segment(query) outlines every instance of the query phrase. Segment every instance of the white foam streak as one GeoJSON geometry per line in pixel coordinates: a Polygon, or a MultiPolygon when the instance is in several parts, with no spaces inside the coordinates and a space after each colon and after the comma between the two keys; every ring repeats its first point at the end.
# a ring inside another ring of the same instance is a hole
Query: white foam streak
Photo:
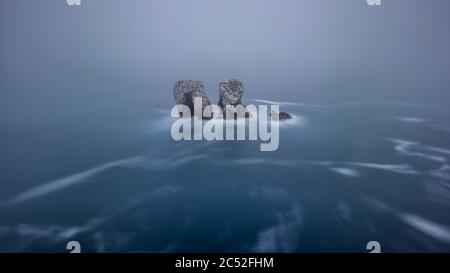
{"type": "Polygon", "coordinates": [[[6,204],[12,205],[27,201],[36,198],[65,188],[76,184],[88,181],[92,177],[113,167],[122,166],[129,166],[137,163],[143,159],[143,157],[134,157],[126,159],[115,161],[99,165],[90,169],[83,171],[61,178],[48,182],[30,189],[18,195],[6,204]]]}
{"type": "Polygon", "coordinates": [[[189,156],[173,157],[165,159],[157,159],[141,156],[133,157],[121,160],[106,163],[65,177],[50,181],[20,193],[5,204],[7,206],[14,205],[38,198],[66,188],[78,184],[88,182],[90,178],[110,169],[116,167],[137,168],[141,168],[149,170],[161,170],[174,168],[208,156],[205,154],[198,154],[200,155],[189,156]]]}
{"type": "Polygon", "coordinates": [[[344,176],[350,177],[352,178],[360,176],[360,173],[356,170],[350,168],[338,167],[332,167],[334,168],[329,168],[333,171],[344,176]]]}
{"type": "Polygon", "coordinates": [[[410,165],[404,164],[395,165],[391,164],[382,164],[374,163],[354,162],[349,162],[345,164],[356,166],[368,168],[376,169],[397,173],[411,175],[419,174],[419,172],[413,169],[410,165]]]}
{"type": "Polygon", "coordinates": [[[401,214],[400,219],[410,226],[423,233],[431,237],[444,242],[450,243],[450,230],[449,228],[436,223],[424,218],[411,214],[401,214]]]}
{"type": "Polygon", "coordinates": [[[412,117],[396,117],[397,120],[409,123],[422,123],[427,121],[428,120],[420,118],[412,117]]]}

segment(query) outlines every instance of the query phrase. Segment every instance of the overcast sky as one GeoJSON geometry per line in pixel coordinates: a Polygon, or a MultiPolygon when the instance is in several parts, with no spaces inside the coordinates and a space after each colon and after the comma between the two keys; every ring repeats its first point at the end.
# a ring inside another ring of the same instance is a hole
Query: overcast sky
{"type": "Polygon", "coordinates": [[[1,106],[11,109],[28,101],[42,105],[51,105],[55,100],[72,103],[107,97],[128,99],[153,94],[155,100],[172,101],[171,90],[176,79],[193,78],[203,80],[213,101],[217,98],[217,82],[233,76],[245,82],[246,97],[300,101],[340,101],[374,99],[392,99],[404,101],[427,100],[434,102],[449,101],[450,42],[448,27],[450,23],[450,0],[383,0],[382,7],[369,7],[364,0],[97,0],[83,0],[80,7],[68,7],[64,0],[29,1],[25,0],[1,0],[0,5],[0,89],[1,106]]]}

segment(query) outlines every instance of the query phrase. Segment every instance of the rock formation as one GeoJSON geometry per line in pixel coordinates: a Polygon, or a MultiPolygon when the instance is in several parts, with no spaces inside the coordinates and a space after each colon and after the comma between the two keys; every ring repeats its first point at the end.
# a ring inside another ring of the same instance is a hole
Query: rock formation
{"type": "Polygon", "coordinates": [[[230,80],[220,81],[219,86],[219,100],[218,105],[223,108],[224,110],[226,105],[231,105],[235,106],[241,104],[241,99],[244,91],[243,87],[243,83],[241,81],[234,79],[228,79],[230,80]]]}
{"type": "MultiPolygon", "coordinates": [[[[175,85],[173,91],[174,98],[177,105],[185,105],[189,107],[191,111],[191,115],[194,115],[194,98],[199,96],[202,100],[202,113],[206,106],[210,105],[210,102],[206,94],[204,86],[200,80],[178,80],[175,85]]],[[[226,106],[230,105],[235,107],[241,105],[245,107],[242,103],[242,97],[244,92],[243,83],[236,79],[227,79],[229,80],[220,81],[219,86],[219,99],[218,106],[222,108],[224,119],[228,116],[226,112],[226,106]]],[[[283,120],[290,119],[291,115],[284,112],[278,112],[279,121],[283,120]]],[[[245,116],[247,118],[251,117],[250,113],[246,111],[245,116]]],[[[232,114],[236,119],[237,117],[236,111],[232,114]]]]}
{"type": "MultiPolygon", "coordinates": [[[[243,95],[244,90],[242,82],[236,79],[227,79],[229,80],[219,81],[219,100],[218,104],[223,110],[225,118],[226,116],[227,118],[226,107],[228,105],[236,106],[241,105],[245,107],[245,105],[243,105],[241,100],[243,95]]],[[[246,118],[250,117],[250,113],[246,111],[245,116],[246,118]]],[[[234,118],[238,117],[234,114],[234,118]]]]}
{"type": "Polygon", "coordinates": [[[193,116],[194,114],[194,97],[202,97],[202,112],[206,106],[211,104],[206,94],[204,86],[202,82],[198,80],[178,80],[175,85],[173,91],[174,98],[177,105],[185,105],[189,107],[193,116]]]}
{"type": "Polygon", "coordinates": [[[282,121],[283,120],[290,119],[292,118],[291,115],[285,112],[278,112],[278,120],[282,121]]]}

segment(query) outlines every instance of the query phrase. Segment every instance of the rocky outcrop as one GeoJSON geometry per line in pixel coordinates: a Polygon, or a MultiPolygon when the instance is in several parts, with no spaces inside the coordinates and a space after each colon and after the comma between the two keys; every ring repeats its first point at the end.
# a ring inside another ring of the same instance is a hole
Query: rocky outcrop
{"type": "Polygon", "coordinates": [[[278,120],[282,121],[283,120],[291,119],[292,118],[291,115],[285,112],[278,112],[278,120]]]}
{"type": "Polygon", "coordinates": [[[219,100],[218,105],[224,109],[226,105],[231,105],[235,106],[241,104],[241,100],[244,91],[243,84],[241,81],[234,79],[230,79],[228,80],[220,81],[219,86],[219,100]]]}
{"type": "Polygon", "coordinates": [[[204,86],[202,82],[198,80],[178,80],[175,85],[173,91],[174,98],[177,105],[185,105],[189,107],[193,116],[194,114],[194,97],[198,97],[202,98],[202,110],[208,105],[210,105],[210,102],[206,94],[204,86]]]}
{"type": "MultiPolygon", "coordinates": [[[[210,102],[207,96],[203,83],[198,80],[180,80],[175,83],[173,90],[174,99],[177,105],[185,105],[189,107],[191,111],[191,115],[194,115],[194,98],[198,97],[202,99],[202,113],[206,106],[210,105],[210,102]]],[[[245,107],[242,103],[242,98],[244,91],[243,83],[236,79],[229,79],[219,82],[219,99],[218,106],[222,108],[224,117],[231,116],[237,117],[237,112],[227,115],[226,110],[227,105],[235,106],[241,105],[245,107]]],[[[291,115],[284,112],[278,112],[279,121],[283,120],[290,119],[291,115]]],[[[250,113],[246,111],[245,116],[247,118],[251,117],[250,113]]]]}
{"type": "Polygon", "coordinates": [[[293,118],[291,116],[291,115],[285,112],[279,112],[279,120],[284,120],[293,118]]]}
{"type": "MultiPolygon", "coordinates": [[[[227,117],[226,108],[227,105],[236,106],[241,105],[245,107],[242,103],[242,97],[244,92],[243,83],[236,79],[230,79],[224,80],[219,82],[219,100],[218,104],[223,110],[225,118],[227,117]]],[[[246,119],[252,115],[248,112],[246,112],[245,115],[246,119]]],[[[234,118],[238,118],[236,114],[233,114],[234,118]]]]}

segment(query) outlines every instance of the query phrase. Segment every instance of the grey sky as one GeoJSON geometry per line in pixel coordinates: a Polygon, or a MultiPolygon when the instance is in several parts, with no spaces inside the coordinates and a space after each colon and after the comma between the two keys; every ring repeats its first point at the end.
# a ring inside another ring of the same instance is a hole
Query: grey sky
{"type": "Polygon", "coordinates": [[[51,104],[53,100],[65,101],[90,100],[104,96],[127,99],[160,92],[158,99],[169,102],[171,89],[176,79],[195,78],[203,80],[213,101],[217,96],[217,81],[233,76],[244,81],[248,96],[254,98],[301,101],[338,101],[372,99],[448,101],[450,63],[448,50],[450,43],[448,28],[450,24],[450,2],[446,0],[383,0],[382,7],[369,7],[364,0],[146,0],[82,0],[81,7],[68,7],[64,0],[29,1],[23,0],[2,0],[0,4],[0,40],[1,104],[31,96],[43,105],[51,104]]]}

